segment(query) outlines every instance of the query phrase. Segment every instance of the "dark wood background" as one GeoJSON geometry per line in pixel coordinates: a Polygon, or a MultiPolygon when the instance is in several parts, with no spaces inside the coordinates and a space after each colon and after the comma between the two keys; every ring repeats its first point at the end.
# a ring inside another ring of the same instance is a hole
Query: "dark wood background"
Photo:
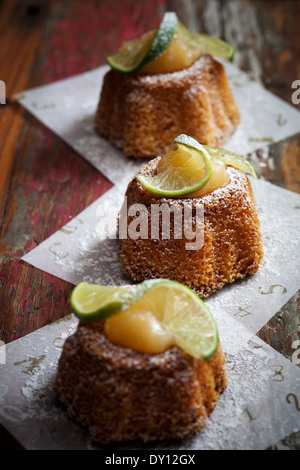
{"type": "MultiPolygon", "coordinates": [[[[50,131],[13,101],[13,95],[21,91],[80,73],[103,64],[107,55],[114,53],[123,41],[137,36],[157,26],[164,11],[173,10],[190,29],[221,37],[236,47],[235,64],[261,83],[270,91],[291,104],[292,82],[300,77],[300,0],[143,0],[84,0],[0,0],[0,79],[7,84],[7,104],[0,106],[0,340],[7,343],[70,313],[68,299],[72,286],[21,261],[21,257],[51,235],[111,187],[110,182],[50,131]]],[[[272,145],[269,150],[276,166],[260,168],[264,177],[274,183],[300,194],[300,133],[284,142],[272,145]]],[[[300,296],[298,292],[258,334],[262,338],[290,359],[293,353],[292,342],[299,337],[300,296]]],[[[5,431],[0,429],[0,449],[17,449],[21,448],[5,431]]],[[[300,437],[296,433],[276,447],[300,448],[300,437]]]]}

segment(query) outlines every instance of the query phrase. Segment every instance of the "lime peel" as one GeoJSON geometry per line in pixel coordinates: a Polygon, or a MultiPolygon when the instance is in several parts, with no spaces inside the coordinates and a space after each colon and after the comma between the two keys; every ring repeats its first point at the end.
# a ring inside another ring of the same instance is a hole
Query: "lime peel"
{"type": "Polygon", "coordinates": [[[129,288],[122,287],[104,286],[95,285],[81,282],[75,288],[72,292],[70,299],[71,306],[76,316],[81,320],[88,322],[100,321],[106,318],[127,308],[139,299],[143,294],[143,290],[140,286],[129,288]]]}
{"type": "Polygon", "coordinates": [[[176,31],[178,25],[178,21],[176,13],[172,12],[166,12],[159,27],[155,36],[152,44],[148,52],[143,60],[139,65],[139,69],[143,68],[144,66],[153,61],[162,55],[165,51],[171,42],[176,31]]]}
{"type": "Polygon", "coordinates": [[[255,169],[251,162],[245,158],[240,155],[222,148],[211,147],[207,146],[203,146],[207,152],[210,157],[215,158],[221,161],[225,164],[233,167],[253,176],[255,178],[257,178],[257,174],[255,169]]]}
{"type": "Polygon", "coordinates": [[[178,27],[182,34],[186,36],[190,41],[192,43],[197,45],[203,54],[209,54],[220,58],[225,60],[232,61],[234,57],[235,53],[235,49],[230,45],[226,42],[216,37],[189,31],[180,21],[178,27]]]}
{"type": "MultiPolygon", "coordinates": [[[[177,28],[178,20],[176,13],[172,12],[166,12],[157,30],[149,47],[149,44],[147,40],[147,34],[135,40],[125,42],[119,52],[112,56],[107,57],[107,63],[114,69],[124,73],[131,73],[139,71],[149,63],[160,57],[165,52],[172,40],[177,28]],[[144,55],[141,56],[140,51],[141,41],[145,41],[144,55]],[[133,55],[135,51],[136,56],[133,55]]],[[[150,32],[150,38],[152,37],[150,32]]]]}
{"type": "Polygon", "coordinates": [[[73,290],[70,297],[70,304],[76,316],[81,320],[88,322],[95,322],[100,321],[124,310],[128,308],[139,300],[152,286],[156,284],[160,280],[149,280],[136,285],[130,286],[122,286],[118,287],[114,286],[105,286],[83,282],[79,283],[73,290]]]}

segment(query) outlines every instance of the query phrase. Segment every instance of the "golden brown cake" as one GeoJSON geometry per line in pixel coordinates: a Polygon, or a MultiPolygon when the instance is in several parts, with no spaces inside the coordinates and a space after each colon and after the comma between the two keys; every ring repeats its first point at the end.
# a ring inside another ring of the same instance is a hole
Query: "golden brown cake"
{"type": "Polygon", "coordinates": [[[124,348],[109,341],[103,331],[103,322],[90,324],[80,322],[76,332],[66,339],[59,362],[55,385],[55,390],[60,400],[66,405],[70,416],[88,429],[93,440],[106,444],[113,442],[120,442],[137,439],[145,441],[172,438],[182,438],[201,431],[217,403],[219,396],[226,388],[227,382],[223,353],[220,345],[211,359],[206,362],[193,358],[175,346],[162,353],[151,355],[124,348]]]}
{"type": "MultiPolygon", "coordinates": [[[[263,253],[260,225],[250,182],[247,176],[241,171],[229,166],[227,170],[231,179],[228,184],[202,197],[191,197],[183,199],[178,198],[174,199],[157,196],[143,187],[136,177],[131,180],[126,191],[126,202],[128,208],[135,204],[143,204],[146,208],[148,215],[148,232],[144,238],[123,237],[120,241],[121,245],[121,252],[120,257],[123,271],[134,281],[141,281],[154,278],[167,278],[184,284],[191,288],[202,298],[208,297],[212,293],[226,284],[242,278],[257,271],[262,261],[263,253]],[[182,239],[176,239],[174,235],[174,217],[170,210],[170,239],[162,239],[160,226],[158,239],[151,238],[151,216],[152,204],[167,204],[170,209],[177,207],[182,208],[182,214],[187,204],[193,209],[193,226],[195,230],[196,207],[204,207],[204,236],[202,248],[196,250],[186,249],[187,240],[183,234],[182,239]]],[[[160,157],[158,157],[143,167],[140,174],[147,176],[155,175],[160,157]]],[[[136,216],[127,216],[127,228],[136,216]]]]}
{"type": "Polygon", "coordinates": [[[172,148],[174,138],[181,133],[187,134],[204,144],[214,146],[222,146],[236,128],[240,121],[240,116],[231,91],[223,65],[209,55],[204,55],[187,68],[177,72],[150,75],[139,73],[123,74],[115,70],[109,70],[105,75],[99,103],[96,115],[96,126],[100,133],[128,156],[139,157],[154,157],[165,153],[172,148]]]}

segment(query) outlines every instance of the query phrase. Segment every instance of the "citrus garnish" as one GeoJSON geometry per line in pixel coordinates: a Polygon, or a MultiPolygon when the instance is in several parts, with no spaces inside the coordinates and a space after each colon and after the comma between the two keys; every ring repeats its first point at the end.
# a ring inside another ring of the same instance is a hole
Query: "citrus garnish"
{"type": "Polygon", "coordinates": [[[144,187],[151,192],[157,195],[169,197],[177,197],[191,194],[199,190],[207,184],[212,174],[212,170],[209,156],[205,148],[194,139],[186,135],[182,134],[173,141],[177,146],[176,150],[166,153],[161,159],[157,168],[157,174],[153,176],[144,176],[139,174],[137,178],[144,187]]]}
{"type": "Polygon", "coordinates": [[[170,73],[178,71],[189,67],[204,54],[209,54],[227,60],[232,60],[235,52],[232,46],[217,38],[201,34],[191,32],[179,22],[173,38],[170,44],[164,53],[155,60],[150,62],[142,68],[141,72],[149,74],[170,73]]]}
{"type": "Polygon", "coordinates": [[[211,157],[223,162],[225,164],[233,167],[251,175],[257,179],[257,174],[255,169],[251,162],[242,156],[222,148],[211,147],[203,145],[205,149],[210,156],[211,157]]]}
{"type": "Polygon", "coordinates": [[[108,64],[114,69],[124,73],[128,73],[135,72],[145,67],[148,63],[153,61],[163,54],[168,47],[172,39],[177,28],[178,21],[176,13],[171,12],[166,12],[160,25],[156,30],[147,33],[139,38],[129,41],[124,42],[120,50],[114,55],[107,58],[108,64]]]}
{"type": "Polygon", "coordinates": [[[173,141],[177,145],[177,149],[167,152],[158,163],[156,175],[150,176],[145,176],[138,174],[137,179],[147,190],[157,195],[168,197],[184,197],[189,195],[193,197],[200,197],[228,184],[230,180],[230,176],[226,170],[226,166],[231,166],[257,178],[256,172],[252,164],[245,158],[226,149],[213,147],[202,145],[194,139],[187,135],[182,134],[173,141]]]}
{"type": "Polygon", "coordinates": [[[124,73],[130,73],[139,71],[152,74],[173,72],[188,67],[200,57],[205,54],[209,54],[227,60],[232,60],[234,55],[235,50],[227,43],[217,38],[202,34],[191,32],[178,20],[176,13],[172,12],[166,12],[159,27],[134,40],[124,42],[119,51],[115,54],[107,58],[108,64],[114,69],[124,73]]]}
{"type": "Polygon", "coordinates": [[[74,312],[80,320],[88,322],[97,322],[105,319],[104,330],[109,340],[122,346],[148,353],[157,353],[162,352],[172,346],[177,346],[190,355],[199,359],[208,360],[216,351],[218,344],[218,332],[216,324],[209,309],[205,304],[191,289],[177,282],[163,279],[156,279],[143,282],[134,286],[119,287],[90,284],[82,282],[76,286],[71,295],[70,302],[74,312]]]}
{"type": "Polygon", "coordinates": [[[93,322],[100,321],[110,316],[127,308],[139,299],[147,288],[147,285],[142,285],[127,287],[105,286],[80,282],[72,292],[70,299],[70,303],[74,312],[78,318],[87,322],[93,322]]]}
{"type": "Polygon", "coordinates": [[[186,41],[190,43],[192,47],[198,48],[199,55],[205,54],[209,54],[226,60],[232,61],[235,53],[235,49],[230,45],[226,42],[218,38],[212,36],[191,32],[181,23],[179,21],[178,26],[178,30],[182,36],[186,38],[186,41]]]}
{"type": "Polygon", "coordinates": [[[194,358],[208,360],[214,353],[218,345],[218,331],[214,320],[209,310],[201,299],[189,288],[176,282],[163,280],[159,280],[148,290],[144,294],[139,300],[126,310],[106,320],[104,330],[108,338],[115,343],[144,353],[160,353],[172,346],[177,346],[194,358]]]}

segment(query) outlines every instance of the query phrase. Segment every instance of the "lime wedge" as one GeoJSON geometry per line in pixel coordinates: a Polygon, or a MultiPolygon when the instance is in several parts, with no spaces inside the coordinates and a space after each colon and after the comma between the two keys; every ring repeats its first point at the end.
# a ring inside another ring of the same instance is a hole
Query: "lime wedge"
{"type": "Polygon", "coordinates": [[[191,32],[181,23],[179,21],[178,26],[178,32],[190,43],[192,47],[198,49],[199,57],[204,54],[208,54],[227,60],[232,61],[235,53],[235,49],[230,45],[224,41],[220,39],[215,37],[197,33],[191,32]]]}
{"type": "Polygon", "coordinates": [[[105,286],[80,282],[72,292],[70,299],[70,303],[73,310],[77,317],[82,320],[88,322],[96,322],[104,319],[127,308],[138,300],[149,287],[145,284],[141,284],[136,286],[128,287],[105,286]]]}
{"type": "MultiPolygon", "coordinates": [[[[218,345],[218,331],[212,315],[202,300],[188,287],[173,281],[159,280],[134,304],[127,310],[107,320],[106,329],[117,344],[144,352],[151,350],[151,345],[149,341],[156,341],[153,336],[161,326],[165,333],[168,347],[175,345],[193,357],[206,360],[212,356],[218,345]],[[144,323],[149,315],[155,317],[158,322],[153,331],[148,326],[148,334],[145,330],[147,323],[144,323]],[[143,336],[143,343],[139,341],[143,336]]],[[[165,350],[165,345],[159,352],[165,350]]]]}
{"type": "Polygon", "coordinates": [[[139,38],[124,43],[119,51],[114,55],[107,58],[108,64],[114,69],[123,73],[131,73],[139,70],[162,55],[168,47],[176,31],[178,23],[177,15],[173,12],[166,12],[159,27],[155,30],[148,33],[139,38]]]}
{"type": "Polygon", "coordinates": [[[221,161],[225,164],[233,167],[251,175],[257,179],[257,174],[255,169],[251,162],[245,158],[239,155],[222,148],[218,148],[206,146],[203,146],[207,152],[211,157],[221,161]]]}
{"type": "Polygon", "coordinates": [[[184,134],[182,134],[173,141],[177,146],[177,150],[169,152],[163,156],[158,166],[158,171],[156,175],[147,177],[149,176],[138,175],[137,178],[142,185],[149,191],[157,195],[169,197],[177,197],[187,195],[197,191],[207,184],[212,175],[212,170],[209,156],[205,148],[194,139],[184,134]]]}

